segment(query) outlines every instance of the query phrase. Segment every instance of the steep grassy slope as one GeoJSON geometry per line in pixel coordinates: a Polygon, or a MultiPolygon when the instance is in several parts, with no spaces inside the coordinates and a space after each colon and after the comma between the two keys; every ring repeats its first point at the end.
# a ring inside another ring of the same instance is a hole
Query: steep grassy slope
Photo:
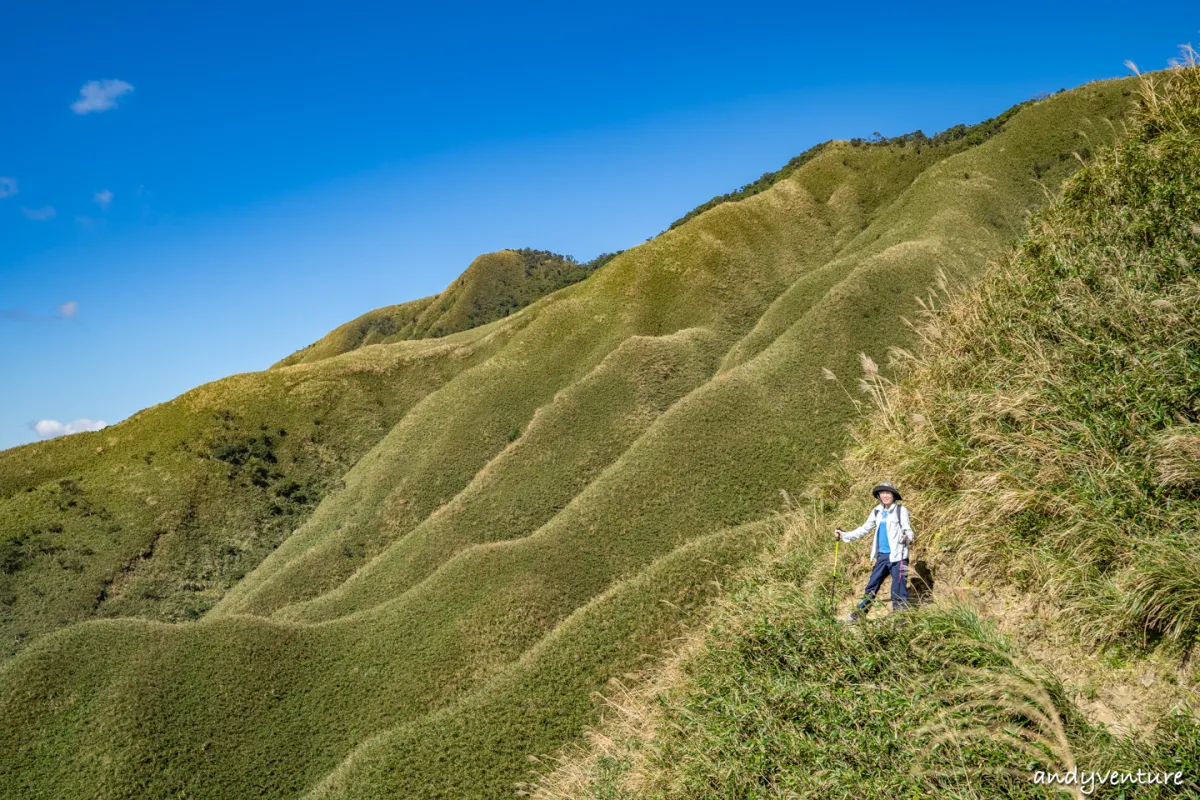
{"type": "Polygon", "coordinates": [[[1126,103],[1126,83],[1095,84],[1021,109],[988,141],[867,146],[833,143],[763,193],[718,206],[606,264],[592,275],[495,322],[438,339],[371,346],[270,374],[371,363],[436,343],[458,368],[440,386],[424,393],[352,468],[299,528],[196,623],[169,625],[129,619],[83,623],[42,638],[0,667],[0,715],[14,721],[0,733],[0,751],[20,754],[0,769],[1,791],[60,798],[102,787],[101,795],[286,796],[301,789],[359,796],[505,796],[527,767],[525,756],[569,740],[593,714],[587,693],[667,644],[671,624],[689,622],[716,579],[760,547],[781,487],[800,488],[842,448],[854,410],[820,372],[855,365],[858,353],[916,341],[899,316],[912,313],[939,269],[970,277],[1021,229],[1024,213],[1044,200],[1034,171],[1053,184],[1073,169],[1081,125],[1102,142],[1126,103]]]}
{"type": "Polygon", "coordinates": [[[299,525],[348,470],[419,400],[458,372],[489,356],[508,332],[469,342],[421,342],[400,346],[369,360],[356,355],[330,363],[232,377],[202,387],[100,432],[76,435],[0,452],[0,656],[10,655],[34,637],[69,623],[94,616],[142,616],[171,621],[198,618],[299,525]]]}
{"type": "Polygon", "coordinates": [[[1194,698],[1200,686],[1200,529],[1200,279],[1200,67],[1186,66],[1144,80],[1144,104],[1130,138],[1073,177],[1059,204],[1034,219],[1030,236],[970,290],[960,290],[922,325],[918,355],[896,353],[905,374],[893,385],[868,364],[864,383],[876,402],[845,461],[810,492],[812,507],[792,517],[790,541],[730,601],[695,653],[680,660],[660,692],[649,692],[588,751],[575,753],[539,787],[542,798],[883,797],[1051,797],[1063,791],[1033,783],[1033,770],[1180,773],[1169,783],[1080,787],[1099,797],[1167,797],[1200,795],[1200,720],[1194,698]],[[914,555],[928,566],[938,604],[851,628],[831,620],[831,610],[844,615],[867,574],[852,546],[842,548],[844,574],[832,583],[832,530],[863,518],[873,484],[886,476],[903,489],[921,542],[914,555]]]}
{"type": "MultiPolygon", "coordinates": [[[[464,374],[412,413],[372,454],[385,463],[363,462],[377,476],[361,484],[371,498],[348,493],[344,501],[360,510],[351,528],[339,514],[319,515],[228,596],[215,611],[267,613],[324,594],[357,570],[367,558],[329,557],[348,550],[392,564],[431,562],[418,550],[428,537],[406,535],[461,489],[499,450],[501,432],[524,426],[533,409],[550,399],[550,384],[539,397],[538,382],[558,368],[578,369],[589,342],[623,324],[652,335],[705,326],[728,353],[723,371],[670,408],[619,460],[523,547],[564,551],[560,536],[583,536],[601,544],[607,565],[599,570],[636,568],[616,543],[629,542],[635,559],[699,533],[751,519],[773,505],[780,487],[790,486],[841,446],[842,426],[851,414],[836,389],[821,379],[821,367],[846,368],[856,361],[856,347],[879,354],[911,336],[898,319],[917,310],[915,295],[930,283],[939,267],[966,276],[1021,227],[1021,215],[1041,197],[1030,166],[1048,153],[1069,152],[1077,134],[1059,127],[1068,103],[1081,118],[1118,107],[1123,89],[1107,84],[1035,106],[1014,118],[1008,133],[948,158],[896,148],[831,147],[773,190],[737,204],[727,204],[613,261],[589,281],[556,294],[522,313],[541,312],[513,343],[513,350],[538,337],[541,356],[518,371],[502,356],[464,374]],[[791,271],[795,279],[785,288],[766,279],[791,271]],[[567,335],[573,338],[557,352],[545,345],[567,335]],[[480,432],[491,430],[493,446],[480,441],[480,432]],[[399,508],[384,503],[385,496],[405,501],[399,508]],[[892,326],[871,324],[883,314],[892,326]],[[427,432],[439,424],[436,442],[427,432]]],[[[318,618],[359,610],[364,600],[380,602],[400,588],[390,567],[378,570],[385,592],[357,579],[352,599],[335,609],[323,601],[318,618]]],[[[493,524],[464,532],[494,540],[514,536],[493,524]]],[[[601,338],[596,357],[613,346],[601,338]]]]}
{"type": "Polygon", "coordinates": [[[580,264],[567,257],[546,251],[522,249],[500,251],[479,256],[440,294],[374,310],[339,327],[318,341],[280,361],[275,367],[312,362],[368,345],[437,337],[476,327],[501,318],[558,289],[584,279],[604,257],[588,264],[580,264]]]}
{"type": "MultiPolygon", "coordinates": [[[[659,650],[726,576],[762,543],[763,535],[741,530],[703,540],[668,556],[632,581],[615,586],[560,624],[545,641],[441,718],[466,716],[455,723],[423,720],[408,729],[400,724],[456,694],[461,681],[441,671],[433,653],[422,677],[409,671],[406,655],[423,634],[387,612],[340,626],[292,626],[242,616],[174,627],[135,620],[104,620],[55,633],[21,656],[20,689],[4,698],[2,793],[14,797],[212,797],[293,796],[333,771],[348,753],[358,760],[414,729],[426,732],[418,747],[439,750],[454,727],[479,737],[470,721],[479,714],[500,726],[489,731],[503,737],[504,771],[523,776],[525,753],[553,745],[583,722],[591,708],[590,692],[602,686],[610,670],[637,666],[644,652],[659,650]],[[440,684],[434,696],[413,709],[411,683],[422,680],[440,684]],[[76,745],[61,749],[33,731],[50,729],[76,745]],[[607,659],[578,659],[579,652],[605,652],[607,659]],[[524,716],[547,720],[543,727],[527,726],[524,716]]],[[[457,776],[439,775],[442,781],[482,781],[497,767],[493,759],[474,760],[470,748],[458,753],[457,776]]],[[[437,758],[425,763],[426,774],[440,773],[437,758]]],[[[14,676],[4,670],[6,688],[14,676]]]]}

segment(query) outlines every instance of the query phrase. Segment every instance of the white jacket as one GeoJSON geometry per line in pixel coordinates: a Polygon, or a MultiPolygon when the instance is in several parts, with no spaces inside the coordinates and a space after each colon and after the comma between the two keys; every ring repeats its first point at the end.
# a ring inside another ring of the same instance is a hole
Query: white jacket
{"type": "MultiPolygon", "coordinates": [[[[894,502],[888,516],[887,534],[890,552],[889,562],[897,562],[908,557],[907,543],[914,541],[914,536],[910,523],[908,507],[894,502]],[[895,510],[899,507],[899,525],[895,524],[895,510]]],[[[873,563],[877,556],[878,541],[875,533],[884,507],[881,503],[872,509],[866,521],[860,526],[851,531],[844,532],[842,536],[843,541],[853,541],[869,533],[872,534],[872,549],[870,558],[873,563]]]]}

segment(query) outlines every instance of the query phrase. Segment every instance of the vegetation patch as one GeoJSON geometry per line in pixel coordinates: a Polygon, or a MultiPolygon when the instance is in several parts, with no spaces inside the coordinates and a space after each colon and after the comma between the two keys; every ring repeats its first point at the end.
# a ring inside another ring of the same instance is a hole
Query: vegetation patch
{"type": "MultiPolygon", "coordinates": [[[[876,797],[1041,798],[1062,796],[1062,789],[1037,782],[1036,774],[1152,772],[1180,774],[1179,784],[1093,786],[1093,797],[1188,797],[1200,789],[1200,721],[1190,714],[1169,714],[1151,731],[1132,736],[1091,722],[1054,674],[1027,660],[1013,641],[968,605],[948,602],[849,626],[831,616],[826,585],[813,578],[813,563],[790,548],[732,591],[697,654],[683,661],[667,690],[612,709],[619,722],[594,735],[591,750],[574,749],[557,757],[558,771],[527,787],[534,797],[607,799],[797,797],[846,798],[876,797]]],[[[793,521],[788,547],[821,550],[808,519],[793,521]]]]}

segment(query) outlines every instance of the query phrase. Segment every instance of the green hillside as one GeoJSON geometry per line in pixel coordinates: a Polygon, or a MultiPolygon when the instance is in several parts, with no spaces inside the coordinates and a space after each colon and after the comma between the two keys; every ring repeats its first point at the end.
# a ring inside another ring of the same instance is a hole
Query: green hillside
{"type": "Polygon", "coordinates": [[[354,354],[340,360],[233,377],[197,389],[99,432],[75,435],[0,452],[0,655],[10,656],[40,634],[91,617],[137,616],[168,621],[196,620],[230,587],[253,569],[302,522],[360,458],[422,398],[458,371],[487,357],[499,340],[488,343],[415,342],[369,360],[354,354]]]}
{"type": "MultiPolygon", "coordinates": [[[[0,795],[31,797],[188,796],[505,797],[530,773],[529,756],[559,748],[597,718],[593,694],[611,678],[645,666],[691,626],[736,570],[778,537],[779,489],[800,492],[843,451],[856,410],[822,371],[851,372],[863,351],[881,360],[889,347],[917,345],[917,334],[903,323],[941,273],[969,281],[1023,232],[1026,218],[1081,162],[1072,155],[1114,139],[1134,87],[1119,81],[1093,84],[1032,103],[963,136],[866,143],[830,142],[761,191],[719,204],[515,311],[472,328],[473,295],[462,286],[447,309],[411,306],[410,317],[464,328],[444,336],[385,342],[380,329],[322,340],[329,348],[267,371],[218,381],[110,428],[0,453],[0,525],[7,544],[3,632],[10,656],[0,667],[0,795]]],[[[480,261],[525,270],[513,250],[480,261]]]]}
{"type": "Polygon", "coordinates": [[[463,274],[440,294],[374,310],[337,328],[318,341],[280,361],[276,367],[316,361],[368,345],[438,337],[476,327],[501,318],[558,289],[583,279],[606,259],[607,254],[585,265],[555,253],[525,248],[485,254],[475,259],[463,274]]]}
{"type": "MultiPolygon", "coordinates": [[[[372,334],[349,340],[343,332],[361,323],[355,320],[268,372],[240,375],[199,388],[99,433],[70,437],[0,452],[0,655],[11,655],[36,635],[85,618],[135,616],[171,621],[196,620],[302,522],[341,478],[424,395],[476,361],[487,358],[511,331],[502,331],[487,340],[414,342],[369,360],[357,357],[276,373],[284,363],[318,362],[327,346],[330,355],[373,343],[372,334]]],[[[480,312],[499,317],[541,295],[586,276],[600,261],[582,265],[543,250],[512,250],[480,256],[437,300],[446,309],[420,318],[420,335],[409,329],[409,338],[432,337],[434,328],[478,325],[480,312]]]]}
{"type": "Polygon", "coordinates": [[[532,794],[539,798],[931,797],[1059,797],[1064,789],[1034,784],[1032,772],[1178,772],[1169,783],[1080,784],[1073,797],[1200,797],[1200,668],[1195,657],[1200,646],[1200,319],[1200,68],[1192,64],[1146,78],[1130,136],[1071,178],[1060,201],[1033,218],[1029,235],[976,283],[947,292],[918,328],[920,346],[896,355],[894,382],[864,360],[872,411],[854,430],[854,445],[786,518],[786,535],[769,558],[741,578],[712,622],[655,681],[614,699],[615,712],[586,747],[560,750],[532,794]],[[833,529],[858,524],[872,503],[870,488],[883,478],[895,480],[914,516],[916,573],[932,580],[933,603],[850,626],[838,621],[853,605],[867,575],[862,544],[841,546],[841,574],[833,574],[833,529]]]}

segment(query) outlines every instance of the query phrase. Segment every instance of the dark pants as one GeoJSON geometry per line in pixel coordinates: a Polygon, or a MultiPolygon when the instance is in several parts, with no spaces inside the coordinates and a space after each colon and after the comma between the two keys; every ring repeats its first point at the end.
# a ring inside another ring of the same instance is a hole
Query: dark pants
{"type": "Polygon", "coordinates": [[[865,589],[863,600],[858,604],[858,609],[865,613],[870,607],[883,583],[884,578],[890,574],[891,580],[891,598],[894,610],[899,610],[908,606],[907,576],[909,572],[908,559],[897,562],[889,562],[890,554],[879,554],[865,589]]]}

